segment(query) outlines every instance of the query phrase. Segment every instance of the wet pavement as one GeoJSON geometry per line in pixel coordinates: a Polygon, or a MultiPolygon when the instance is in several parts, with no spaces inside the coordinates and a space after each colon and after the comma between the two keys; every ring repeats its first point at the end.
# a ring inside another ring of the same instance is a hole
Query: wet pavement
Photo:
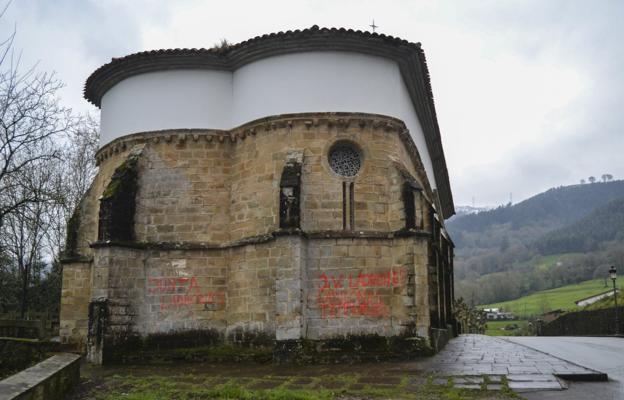
{"type": "Polygon", "coordinates": [[[624,338],[610,337],[509,337],[510,341],[534,348],[552,355],[607,373],[609,377],[609,382],[569,382],[569,389],[564,392],[543,392],[524,395],[528,400],[549,399],[556,399],[577,400],[592,399],[609,400],[624,399],[624,338]]]}
{"type": "Polygon", "coordinates": [[[601,372],[579,365],[511,341],[500,338],[481,335],[462,335],[452,341],[438,354],[423,364],[428,372],[445,377],[454,377],[454,383],[458,386],[470,388],[477,388],[484,384],[493,383],[487,385],[489,389],[496,389],[499,382],[506,379],[510,388],[518,392],[523,392],[541,390],[563,390],[568,386],[562,378],[569,380],[606,380],[606,375],[601,372]]]}

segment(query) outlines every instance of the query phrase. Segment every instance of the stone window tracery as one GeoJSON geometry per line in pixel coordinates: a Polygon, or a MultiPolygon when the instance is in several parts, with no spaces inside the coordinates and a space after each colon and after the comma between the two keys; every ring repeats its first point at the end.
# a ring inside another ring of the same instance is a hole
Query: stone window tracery
{"type": "Polygon", "coordinates": [[[359,147],[353,142],[341,140],[333,144],[329,150],[327,156],[328,164],[332,172],[343,178],[342,185],[342,229],[346,231],[350,231],[355,229],[355,183],[353,179],[360,171],[363,163],[362,154],[359,147]]]}
{"type": "Polygon", "coordinates": [[[354,177],[359,171],[361,169],[362,161],[360,152],[353,146],[347,143],[339,143],[330,150],[328,157],[328,161],[331,168],[335,173],[344,177],[354,177]]]}

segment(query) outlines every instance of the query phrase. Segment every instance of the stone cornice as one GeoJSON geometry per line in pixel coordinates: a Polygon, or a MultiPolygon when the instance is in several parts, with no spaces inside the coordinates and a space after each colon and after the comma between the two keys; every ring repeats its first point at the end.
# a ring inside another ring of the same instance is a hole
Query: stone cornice
{"type": "Polygon", "coordinates": [[[304,52],[325,51],[354,52],[387,58],[397,62],[424,133],[429,153],[431,158],[445,218],[452,216],[455,212],[443,150],[426,60],[419,43],[411,43],[401,39],[374,33],[314,26],[308,29],[282,32],[254,38],[238,44],[216,49],[177,49],[140,52],[119,58],[115,58],[92,73],[85,84],[84,97],[99,108],[102,97],[109,89],[122,80],[135,75],[157,71],[187,69],[205,69],[233,71],[249,63],[265,58],[280,55],[304,52]]]}
{"type": "Polygon", "coordinates": [[[89,263],[93,261],[93,259],[90,255],[89,257],[80,255],[73,255],[75,256],[62,257],[60,260],[61,264],[85,263],[89,263]]]}
{"type": "MultiPolygon", "coordinates": [[[[418,150],[404,122],[396,118],[377,114],[361,113],[299,113],[297,114],[287,114],[267,117],[252,121],[230,130],[198,129],[177,129],[142,132],[120,137],[105,145],[96,154],[96,161],[98,165],[110,157],[131,148],[136,144],[149,142],[154,143],[164,143],[174,145],[186,142],[191,144],[196,143],[216,142],[221,143],[235,143],[252,138],[258,135],[269,134],[281,129],[290,129],[294,128],[306,130],[321,127],[345,129],[351,126],[356,126],[362,129],[367,128],[390,134],[397,134],[403,143],[408,153],[416,171],[424,171],[424,167],[418,150]]],[[[427,193],[431,197],[433,193],[429,181],[420,177],[427,193]]]]}
{"type": "Polygon", "coordinates": [[[99,242],[95,242],[90,245],[91,248],[121,247],[126,248],[144,250],[221,250],[265,243],[273,241],[279,237],[288,236],[294,236],[309,239],[355,239],[378,240],[389,240],[397,238],[414,237],[427,239],[431,237],[431,232],[420,230],[403,230],[383,232],[381,231],[316,231],[304,232],[300,230],[280,230],[272,233],[250,237],[228,243],[222,244],[199,242],[119,242],[115,241],[99,242]]]}

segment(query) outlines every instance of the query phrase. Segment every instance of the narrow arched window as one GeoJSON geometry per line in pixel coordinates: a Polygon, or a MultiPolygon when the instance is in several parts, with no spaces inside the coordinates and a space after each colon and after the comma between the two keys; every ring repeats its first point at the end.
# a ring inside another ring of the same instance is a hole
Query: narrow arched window
{"type": "Polygon", "coordinates": [[[343,179],[342,186],[343,226],[343,230],[353,230],[355,226],[355,184],[354,179],[361,170],[363,163],[362,151],[356,144],[350,141],[340,140],[333,144],[328,153],[328,163],[332,171],[338,176],[343,179]]]}

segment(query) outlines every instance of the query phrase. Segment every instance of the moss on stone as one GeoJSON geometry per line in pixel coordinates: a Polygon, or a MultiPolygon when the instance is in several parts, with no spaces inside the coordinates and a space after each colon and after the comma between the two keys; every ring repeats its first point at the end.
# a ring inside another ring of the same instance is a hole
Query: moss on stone
{"type": "Polygon", "coordinates": [[[269,345],[261,335],[250,335],[249,333],[244,337],[239,336],[237,342],[225,342],[224,338],[218,331],[209,329],[153,334],[143,337],[132,335],[109,337],[109,342],[105,348],[105,363],[116,364],[166,363],[176,361],[201,362],[223,362],[227,361],[240,362],[244,361],[259,362],[270,362],[273,357],[273,342],[269,345]]]}
{"type": "Polygon", "coordinates": [[[432,355],[433,351],[426,339],[419,337],[387,337],[376,335],[350,335],[346,336],[322,340],[313,340],[305,339],[279,342],[276,347],[274,360],[278,362],[291,362],[300,364],[331,363],[341,362],[346,363],[368,361],[397,360],[405,360],[432,355]]]}
{"type": "Polygon", "coordinates": [[[140,151],[135,154],[131,154],[119,167],[117,167],[110,180],[100,199],[99,225],[98,238],[99,241],[134,241],[134,217],[136,205],[136,200],[138,173],[138,162],[140,151]]]}
{"type": "Polygon", "coordinates": [[[105,199],[113,197],[118,193],[119,189],[121,186],[121,182],[118,180],[111,180],[104,191],[102,195],[102,199],[105,199]]]}
{"type": "Polygon", "coordinates": [[[385,337],[377,335],[353,335],[322,340],[297,340],[276,342],[271,336],[263,332],[232,331],[225,339],[217,330],[194,330],[148,335],[144,337],[132,335],[109,337],[105,349],[105,363],[118,364],[165,363],[175,361],[204,362],[243,361],[305,364],[394,360],[406,360],[432,355],[433,351],[424,338],[418,337],[385,337]]]}
{"type": "Polygon", "coordinates": [[[74,211],[71,217],[67,223],[67,233],[64,253],[64,257],[68,258],[72,258],[78,256],[78,233],[80,226],[81,221],[80,210],[80,205],[74,211]]]}
{"type": "Polygon", "coordinates": [[[137,364],[154,363],[156,364],[178,362],[182,361],[187,362],[253,362],[264,363],[271,362],[273,355],[273,348],[248,348],[224,344],[219,345],[196,347],[182,347],[170,349],[156,349],[144,348],[134,351],[115,351],[114,359],[108,359],[109,363],[124,364],[137,364]]]}
{"type": "Polygon", "coordinates": [[[102,195],[103,199],[111,198],[119,194],[119,190],[123,188],[124,184],[130,179],[136,178],[136,171],[138,164],[138,156],[132,155],[126,159],[123,163],[116,168],[110,182],[107,186],[102,195]]]}

